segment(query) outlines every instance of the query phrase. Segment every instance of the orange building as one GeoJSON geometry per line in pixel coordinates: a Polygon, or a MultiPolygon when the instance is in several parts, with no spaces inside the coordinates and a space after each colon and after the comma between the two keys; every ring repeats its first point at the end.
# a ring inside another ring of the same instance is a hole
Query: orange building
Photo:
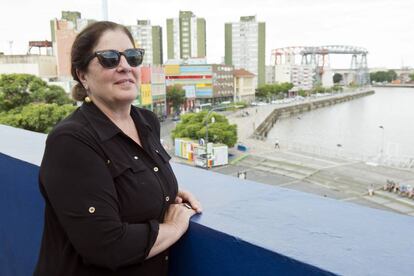
{"type": "Polygon", "coordinates": [[[88,25],[95,20],[83,19],[81,18],[81,14],[78,12],[62,11],[62,19],[54,19],[50,21],[51,25],[51,33],[53,45],[53,52],[56,57],[57,61],[57,75],[60,80],[65,80],[72,79],[70,69],[71,65],[70,62],[71,48],[76,37],[79,32],[88,25]]]}
{"type": "Polygon", "coordinates": [[[73,22],[65,20],[54,19],[52,22],[52,30],[54,30],[54,39],[53,43],[54,53],[56,57],[57,61],[57,73],[58,77],[62,79],[71,78],[70,65],[71,67],[70,60],[71,48],[77,34],[73,22]]]}

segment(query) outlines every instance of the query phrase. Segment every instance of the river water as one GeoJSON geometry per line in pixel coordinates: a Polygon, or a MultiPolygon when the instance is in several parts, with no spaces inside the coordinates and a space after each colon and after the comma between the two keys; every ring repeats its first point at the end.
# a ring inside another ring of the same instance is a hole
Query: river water
{"type": "Polygon", "coordinates": [[[268,135],[268,142],[279,140],[281,146],[292,147],[316,153],[346,154],[356,157],[401,158],[409,159],[414,158],[414,88],[375,88],[375,94],[350,101],[300,114],[287,118],[279,119],[268,135]]]}

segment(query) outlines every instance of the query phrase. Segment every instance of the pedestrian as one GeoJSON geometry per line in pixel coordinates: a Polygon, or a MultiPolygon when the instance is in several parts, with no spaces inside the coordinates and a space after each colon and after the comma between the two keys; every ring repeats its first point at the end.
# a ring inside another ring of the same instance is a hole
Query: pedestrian
{"type": "Polygon", "coordinates": [[[44,229],[40,252],[34,275],[168,275],[168,250],[188,229],[190,217],[201,211],[201,205],[190,192],[181,190],[169,162],[171,158],[160,143],[160,124],[154,112],[131,105],[137,96],[139,77],[139,66],[143,61],[144,50],[134,47],[134,39],[126,27],[112,22],[102,21],[91,24],[78,34],[73,43],[71,54],[71,72],[76,84],[72,92],[74,99],[84,103],[54,128],[48,136],[39,174],[40,189],[45,201],[44,229]]]}
{"type": "Polygon", "coordinates": [[[275,144],[275,149],[278,148],[276,149],[280,149],[279,141],[280,140],[276,139],[275,144]]]}
{"type": "Polygon", "coordinates": [[[370,184],[369,188],[368,186],[368,194],[369,196],[373,196],[374,194],[374,188],[373,184],[370,184]]]}

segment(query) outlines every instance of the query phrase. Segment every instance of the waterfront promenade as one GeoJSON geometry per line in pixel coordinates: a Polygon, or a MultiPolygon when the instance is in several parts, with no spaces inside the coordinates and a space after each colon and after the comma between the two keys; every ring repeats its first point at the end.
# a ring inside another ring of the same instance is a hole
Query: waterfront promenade
{"type": "Polygon", "coordinates": [[[215,168],[214,171],[235,176],[241,171],[247,172],[247,179],[288,188],[355,203],[375,208],[389,210],[414,216],[414,200],[405,198],[393,193],[383,192],[382,188],[388,179],[400,183],[414,185],[414,170],[393,168],[372,163],[345,158],[339,155],[327,155],[305,152],[297,148],[293,148],[289,145],[279,144],[280,148],[275,149],[275,141],[254,139],[253,134],[256,127],[271,114],[276,107],[292,106],[299,103],[294,102],[289,104],[279,105],[268,105],[251,107],[234,113],[227,116],[230,122],[238,125],[238,141],[248,147],[246,154],[235,150],[233,152],[236,156],[233,162],[229,166],[215,168]],[[375,192],[374,196],[368,195],[368,188],[373,188],[375,192]],[[246,111],[251,115],[242,117],[242,111],[246,111]]]}
{"type": "Polygon", "coordinates": [[[286,117],[290,113],[300,113],[305,110],[311,110],[316,108],[323,107],[347,100],[353,99],[356,97],[365,96],[372,92],[371,88],[362,90],[332,94],[314,98],[307,98],[283,104],[271,104],[259,106],[254,106],[228,115],[227,117],[232,124],[238,124],[238,137],[241,142],[251,139],[258,130],[274,111],[283,111],[282,117],[286,117]],[[243,116],[247,112],[248,116],[243,116]],[[312,105],[311,109],[307,108],[312,105]]]}

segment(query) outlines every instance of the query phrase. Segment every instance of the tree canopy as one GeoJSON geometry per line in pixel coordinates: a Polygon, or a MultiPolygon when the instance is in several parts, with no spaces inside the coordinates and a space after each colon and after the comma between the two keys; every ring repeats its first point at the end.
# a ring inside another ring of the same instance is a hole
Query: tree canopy
{"type": "Polygon", "coordinates": [[[8,112],[0,113],[0,124],[4,124],[37,132],[47,133],[51,131],[54,125],[66,117],[76,109],[76,106],[71,105],[67,104],[66,105],[62,105],[43,103],[31,103],[19,109],[14,109],[8,112]]]}
{"type": "Polygon", "coordinates": [[[69,98],[61,87],[54,85],[49,85],[44,81],[38,77],[28,74],[4,74],[0,76],[0,111],[6,111],[26,105],[32,102],[55,103],[59,105],[72,103],[74,102],[69,98]]]}
{"type": "Polygon", "coordinates": [[[191,113],[185,114],[181,116],[181,122],[177,124],[176,128],[172,132],[172,138],[188,138],[196,140],[206,137],[206,120],[208,120],[208,132],[209,142],[226,144],[227,146],[232,147],[236,144],[237,140],[237,125],[233,124],[234,125],[229,124],[228,119],[224,116],[217,113],[213,112],[209,115],[209,118],[207,118],[207,110],[199,113],[191,113]],[[211,118],[214,117],[214,123],[212,123],[211,118]]]}
{"type": "Polygon", "coordinates": [[[167,101],[171,103],[173,107],[175,112],[177,112],[180,110],[180,106],[185,102],[185,91],[182,87],[181,85],[173,85],[171,86],[167,86],[167,93],[166,98],[167,96],[167,101]]]}
{"type": "Polygon", "coordinates": [[[49,85],[41,79],[33,75],[25,74],[4,74],[0,76],[0,124],[4,124],[39,132],[49,132],[55,124],[72,112],[75,108],[74,103],[60,86],[54,85],[49,85]]]}
{"type": "Polygon", "coordinates": [[[397,79],[397,73],[393,70],[390,70],[386,71],[379,71],[372,73],[370,73],[370,77],[371,81],[378,82],[392,82],[392,81],[397,79]]]}
{"type": "Polygon", "coordinates": [[[286,93],[295,86],[291,83],[285,82],[286,83],[274,84],[267,84],[257,88],[256,95],[257,97],[262,98],[268,99],[272,97],[279,97],[285,93],[286,93]]]}

